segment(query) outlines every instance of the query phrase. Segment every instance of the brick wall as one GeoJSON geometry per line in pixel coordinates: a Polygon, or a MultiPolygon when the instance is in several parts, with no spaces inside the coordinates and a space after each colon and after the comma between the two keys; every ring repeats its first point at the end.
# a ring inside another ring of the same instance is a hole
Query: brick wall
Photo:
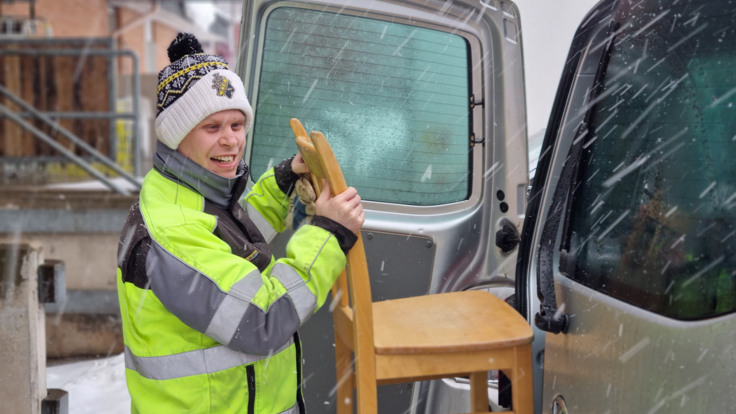
{"type": "MultiPolygon", "coordinates": [[[[46,20],[51,26],[53,37],[104,37],[109,35],[109,21],[107,0],[35,0],[35,14],[37,18],[46,20]]],[[[28,2],[15,2],[10,4],[2,4],[0,10],[2,15],[29,16],[30,6],[28,2]]]]}
{"type": "MultiPolygon", "coordinates": [[[[142,16],[142,14],[126,8],[117,8],[113,11],[108,10],[108,0],[35,0],[35,14],[37,18],[45,20],[51,28],[52,37],[58,38],[63,37],[79,38],[92,37],[110,37],[116,29],[124,27],[142,16]]],[[[138,25],[123,32],[117,39],[117,48],[131,50],[137,54],[139,61],[139,71],[144,72],[148,65],[145,60],[147,57],[143,25],[138,25]]],[[[155,61],[154,65],[156,73],[169,63],[165,48],[177,34],[177,30],[155,21],[152,28],[153,37],[156,44],[155,61]]],[[[0,2],[0,15],[8,15],[28,17],[30,13],[29,3],[23,2],[16,2],[8,4],[0,2]]],[[[130,74],[130,59],[121,59],[119,68],[120,74],[130,74]]]]}

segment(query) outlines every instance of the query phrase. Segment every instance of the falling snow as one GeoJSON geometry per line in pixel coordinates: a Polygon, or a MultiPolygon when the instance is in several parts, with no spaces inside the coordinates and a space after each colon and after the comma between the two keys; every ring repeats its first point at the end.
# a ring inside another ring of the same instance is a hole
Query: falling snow
{"type": "MultiPolygon", "coordinates": [[[[529,125],[531,131],[537,131],[544,127],[554,94],[558,76],[566,55],[568,45],[577,24],[581,19],[584,12],[597,1],[591,0],[568,1],[563,4],[541,4],[527,0],[518,0],[518,4],[522,15],[529,26],[524,29],[529,110],[529,125]],[[548,17],[551,11],[556,15],[553,32],[546,29],[550,24],[548,17]],[[565,39],[557,43],[549,40],[550,32],[565,39]]],[[[130,398],[125,385],[124,372],[124,356],[120,354],[105,358],[71,362],[60,364],[50,364],[47,368],[47,388],[64,388],[69,394],[69,412],[76,414],[95,413],[121,414],[130,412],[130,398]]],[[[505,166],[496,162],[485,172],[484,177],[490,179],[505,166]]],[[[423,174],[422,181],[431,180],[433,166],[429,165],[423,174]]],[[[206,27],[212,20],[212,16],[208,15],[198,24],[206,27]]],[[[304,97],[304,101],[308,100],[316,84],[316,79],[304,97]]],[[[418,229],[417,233],[421,235],[424,229],[418,229]]],[[[397,54],[401,52],[401,45],[396,50],[397,54]]],[[[489,7],[481,1],[480,6],[489,7]]],[[[87,188],[89,184],[81,184],[87,188]]]]}

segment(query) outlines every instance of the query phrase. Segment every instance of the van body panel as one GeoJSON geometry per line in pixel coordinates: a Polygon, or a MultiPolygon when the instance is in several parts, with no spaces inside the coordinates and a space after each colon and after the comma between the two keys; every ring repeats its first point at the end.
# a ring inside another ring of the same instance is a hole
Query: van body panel
{"type": "Polygon", "coordinates": [[[734,337],[736,318],[732,315],[695,322],[678,321],[655,314],[611,298],[562,276],[558,276],[559,293],[558,301],[565,304],[565,311],[573,318],[567,334],[547,334],[545,348],[543,412],[551,412],[550,402],[558,395],[564,396],[569,413],[622,412],[651,413],[662,412],[731,412],[736,405],[736,385],[731,381],[736,363],[734,337]]]}
{"type": "MultiPolygon", "coordinates": [[[[399,1],[255,1],[244,2],[237,70],[244,82],[255,113],[254,126],[249,134],[245,156],[254,176],[297,151],[288,122],[291,117],[299,118],[307,130],[321,130],[333,146],[349,185],[354,185],[362,195],[367,218],[362,231],[368,261],[374,300],[379,300],[466,289],[486,289],[506,298],[514,284],[516,250],[514,242],[506,252],[496,245],[496,233],[506,226],[518,234],[524,217],[528,179],[527,137],[519,11],[510,1],[399,1]]],[[[328,304],[313,316],[301,332],[305,356],[304,391],[309,412],[335,412],[335,379],[332,320],[328,304]]],[[[427,412],[467,411],[467,401],[447,403],[441,407],[426,403],[428,395],[446,395],[450,401],[467,386],[455,381],[379,387],[379,412],[427,412]]],[[[276,254],[283,250],[289,231],[272,239],[276,254]]]]}
{"type": "Polygon", "coordinates": [[[725,2],[685,2],[602,0],[583,20],[573,41],[554,104],[532,185],[522,236],[516,282],[519,309],[533,323],[542,295],[539,282],[545,270],[540,247],[554,242],[551,270],[558,313],[570,317],[567,332],[549,334],[535,327],[535,412],[585,413],[730,412],[736,403],[732,381],[736,315],[733,254],[732,171],[728,159],[736,126],[730,113],[736,80],[731,74],[736,37],[731,29],[733,16],[725,2]],[[554,220],[554,211],[562,211],[558,227],[544,240],[545,226],[554,220]],[[565,198],[554,199],[560,187],[565,198]],[[566,183],[566,171],[572,171],[570,181],[566,183]]]}

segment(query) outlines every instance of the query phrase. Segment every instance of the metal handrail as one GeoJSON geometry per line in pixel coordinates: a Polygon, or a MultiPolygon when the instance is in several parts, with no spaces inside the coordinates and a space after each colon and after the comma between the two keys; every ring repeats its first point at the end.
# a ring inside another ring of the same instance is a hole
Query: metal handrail
{"type": "MultiPolygon", "coordinates": [[[[140,190],[141,186],[140,182],[133,176],[119,166],[104,155],[60,125],[48,116],[42,113],[32,106],[8,90],[5,86],[0,85],[0,92],[11,100],[16,104],[32,114],[38,119],[45,123],[54,130],[58,131],[66,138],[88,152],[102,163],[115,171],[132,184],[136,189],[140,190]]],[[[48,141],[34,132],[26,128],[36,136],[48,143],[48,141]]],[[[14,114],[11,118],[18,122],[17,120],[22,118],[14,114]]],[[[10,112],[8,108],[3,106],[3,110],[7,113],[10,112]]],[[[56,146],[52,145],[55,149],[59,150],[56,146]]]]}
{"type": "Polygon", "coordinates": [[[79,157],[49,136],[11,111],[4,105],[0,104],[0,111],[36,137],[40,139],[52,147],[66,157],[77,164],[91,175],[96,178],[111,189],[122,195],[129,195],[130,193],[124,188],[111,181],[101,173],[95,169],[83,159],[79,157]]]}

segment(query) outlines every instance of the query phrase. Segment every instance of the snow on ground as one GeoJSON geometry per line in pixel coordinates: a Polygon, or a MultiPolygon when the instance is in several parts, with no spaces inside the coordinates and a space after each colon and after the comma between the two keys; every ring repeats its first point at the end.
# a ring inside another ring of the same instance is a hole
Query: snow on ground
{"type": "MultiPolygon", "coordinates": [[[[44,187],[48,189],[67,190],[92,191],[97,191],[110,190],[110,188],[101,181],[94,179],[90,180],[86,180],[77,182],[70,182],[49,184],[44,187]]],[[[134,187],[132,183],[126,179],[119,177],[108,177],[108,180],[114,185],[129,192],[133,192],[138,190],[138,188],[134,187]]],[[[142,177],[134,179],[140,183],[142,183],[142,177]]]]}
{"type": "Polygon", "coordinates": [[[47,388],[63,389],[68,393],[70,414],[97,414],[101,413],[110,414],[130,414],[130,397],[125,382],[124,355],[120,354],[111,357],[70,362],[59,364],[49,364],[46,371],[47,375],[47,388]]]}

